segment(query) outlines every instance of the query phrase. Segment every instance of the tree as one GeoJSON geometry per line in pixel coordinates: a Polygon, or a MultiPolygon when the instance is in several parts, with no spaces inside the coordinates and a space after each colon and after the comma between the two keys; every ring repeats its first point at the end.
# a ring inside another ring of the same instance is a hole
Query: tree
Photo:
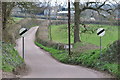
{"type": "Polygon", "coordinates": [[[2,24],[3,24],[3,29],[5,29],[6,28],[6,25],[8,22],[9,19],[10,19],[11,12],[14,7],[17,7],[20,8],[21,10],[26,10],[27,12],[30,12],[30,13],[37,13],[43,10],[44,8],[43,8],[43,5],[42,6],[38,6],[43,3],[39,3],[39,5],[38,5],[38,3],[33,3],[33,2],[2,2],[2,24]],[[34,9],[34,11],[32,11],[34,9]],[[30,11],[31,10],[31,11],[30,11]]]}
{"type": "MultiPolygon", "coordinates": [[[[100,15],[104,16],[104,17],[106,16],[102,14],[102,12],[106,12],[111,15],[112,13],[112,11],[113,13],[116,7],[113,3],[112,5],[112,1],[111,3],[110,0],[106,0],[103,2],[99,2],[99,0],[95,2],[89,2],[91,1],[86,2],[82,2],[81,4],[80,0],[75,0],[74,5],[75,9],[75,13],[74,28],[74,43],[82,41],[80,39],[79,28],[79,24],[81,24],[80,17],[81,17],[81,13],[87,10],[91,10],[95,11],[100,15]]],[[[113,1],[117,3],[115,0],[113,1]]]]}
{"type": "Polygon", "coordinates": [[[8,42],[9,41],[10,42],[14,43],[14,41],[12,42],[13,38],[13,35],[9,34],[8,32],[8,28],[6,27],[9,27],[9,22],[13,21],[11,19],[11,13],[14,8],[17,8],[15,7],[22,9],[20,10],[25,10],[28,14],[30,11],[30,13],[35,15],[37,13],[43,10],[44,6],[43,8],[43,5],[39,5],[42,3],[28,2],[2,2],[2,36],[3,34],[2,39],[3,41],[8,42]]]}
{"type": "Polygon", "coordinates": [[[7,22],[10,16],[10,15],[12,9],[15,5],[14,1],[13,3],[3,2],[2,3],[2,21],[3,27],[1,28],[5,29],[6,27],[7,22]]]}
{"type": "Polygon", "coordinates": [[[79,42],[80,42],[79,31],[79,26],[80,18],[79,17],[80,15],[79,2],[76,1],[74,4],[75,8],[75,16],[74,25],[75,23],[74,28],[74,43],[79,42]]]}

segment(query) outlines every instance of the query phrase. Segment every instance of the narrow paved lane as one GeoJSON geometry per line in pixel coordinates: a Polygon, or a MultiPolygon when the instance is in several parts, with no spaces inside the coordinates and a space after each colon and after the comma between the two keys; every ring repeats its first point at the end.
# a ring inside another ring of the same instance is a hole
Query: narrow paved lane
{"type": "MultiPolygon", "coordinates": [[[[46,52],[35,45],[34,42],[36,30],[38,29],[38,27],[34,27],[32,28],[26,33],[25,38],[25,61],[27,65],[30,69],[28,75],[23,76],[23,78],[105,78],[110,76],[106,75],[103,73],[90,69],[79,66],[75,66],[63,64],[57,61],[50,56],[48,52],[46,52]]],[[[22,40],[21,38],[17,40],[17,48],[21,56],[22,56],[22,40]]]]}

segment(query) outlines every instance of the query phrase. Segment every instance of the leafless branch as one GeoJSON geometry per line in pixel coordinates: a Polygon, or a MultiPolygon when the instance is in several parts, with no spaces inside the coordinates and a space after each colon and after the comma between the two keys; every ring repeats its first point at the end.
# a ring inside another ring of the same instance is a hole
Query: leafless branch
{"type": "Polygon", "coordinates": [[[80,11],[84,11],[89,9],[92,10],[99,12],[98,13],[99,15],[101,10],[102,11],[106,12],[111,15],[113,11],[114,13],[115,9],[116,8],[117,8],[115,5],[113,9],[113,5],[115,4],[111,4],[113,3],[108,0],[106,0],[102,3],[100,2],[87,2],[82,4],[81,2],[80,5],[80,11]],[[107,6],[109,8],[104,8],[104,6],[107,6]],[[107,3],[108,2],[110,3],[107,3]]]}

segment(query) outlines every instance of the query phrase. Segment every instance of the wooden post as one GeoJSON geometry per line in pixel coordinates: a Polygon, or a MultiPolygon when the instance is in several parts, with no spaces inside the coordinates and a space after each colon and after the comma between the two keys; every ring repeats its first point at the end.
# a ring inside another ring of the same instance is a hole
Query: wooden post
{"type": "Polygon", "coordinates": [[[68,0],[68,38],[69,50],[69,55],[71,54],[70,51],[71,53],[70,44],[70,15],[71,17],[70,10],[70,0],[68,0]]]}

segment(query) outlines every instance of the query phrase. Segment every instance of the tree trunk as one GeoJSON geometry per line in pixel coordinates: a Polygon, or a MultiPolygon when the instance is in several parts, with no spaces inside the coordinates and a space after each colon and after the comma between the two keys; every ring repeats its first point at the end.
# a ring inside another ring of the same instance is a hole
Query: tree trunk
{"type": "Polygon", "coordinates": [[[16,3],[12,2],[12,3],[7,2],[9,3],[5,2],[2,2],[2,19],[3,29],[7,28],[6,27],[7,22],[10,17],[11,12],[13,8],[15,5],[14,4],[16,3]]]}
{"type": "Polygon", "coordinates": [[[50,41],[52,41],[52,37],[51,28],[51,10],[49,8],[49,18],[48,16],[49,20],[48,18],[49,22],[48,24],[50,25],[48,25],[49,29],[49,37],[50,41]]]}
{"type": "Polygon", "coordinates": [[[3,27],[1,28],[5,29],[6,27],[7,18],[6,15],[6,6],[7,6],[5,2],[3,2],[2,5],[2,23],[3,27]]]}
{"type": "Polygon", "coordinates": [[[80,11],[79,6],[79,2],[75,2],[74,4],[75,8],[75,16],[74,20],[75,18],[74,23],[74,43],[79,42],[80,42],[79,29],[80,17],[80,11]]]}

